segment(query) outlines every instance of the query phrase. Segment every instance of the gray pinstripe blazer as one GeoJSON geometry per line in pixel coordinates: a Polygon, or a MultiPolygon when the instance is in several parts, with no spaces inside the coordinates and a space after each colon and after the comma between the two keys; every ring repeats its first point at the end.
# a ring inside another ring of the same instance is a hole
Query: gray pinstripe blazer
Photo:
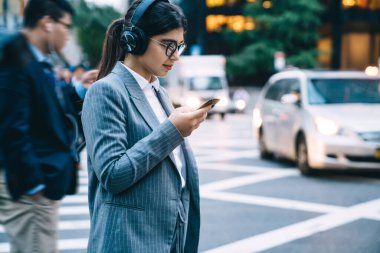
{"type": "MultiPolygon", "coordinates": [[[[91,220],[91,225],[88,252],[105,253],[111,252],[142,253],[152,253],[169,252],[173,238],[181,195],[181,183],[180,176],[172,159],[169,155],[175,147],[185,142],[185,156],[187,168],[187,186],[190,192],[190,197],[185,199],[186,213],[188,219],[185,252],[192,253],[197,252],[199,237],[200,218],[199,207],[199,186],[196,162],[189,146],[174,125],[168,120],[160,124],[140,87],[128,70],[118,62],[111,73],[104,78],[94,83],[86,95],[82,113],[82,120],[87,144],[88,158],[89,188],[89,205],[91,220]]],[[[160,88],[162,93],[166,94],[167,105],[172,108],[164,88],[160,88]]]]}

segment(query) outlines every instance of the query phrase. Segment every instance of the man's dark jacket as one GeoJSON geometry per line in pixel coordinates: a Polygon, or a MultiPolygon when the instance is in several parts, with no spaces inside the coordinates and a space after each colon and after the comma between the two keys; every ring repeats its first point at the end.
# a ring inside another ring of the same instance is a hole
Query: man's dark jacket
{"type": "Polygon", "coordinates": [[[73,118],[78,121],[81,108],[83,102],[77,95],[74,88],[70,85],[62,85],[62,91],[64,104],[59,100],[55,90],[55,85],[44,71],[42,64],[37,61],[31,51],[26,37],[20,33],[5,38],[0,45],[0,168],[5,169],[8,188],[13,198],[17,199],[22,195],[39,185],[45,185],[44,196],[50,199],[59,200],[65,195],[75,193],[77,181],[75,150],[72,145],[75,132],[72,122],[73,118]]]}

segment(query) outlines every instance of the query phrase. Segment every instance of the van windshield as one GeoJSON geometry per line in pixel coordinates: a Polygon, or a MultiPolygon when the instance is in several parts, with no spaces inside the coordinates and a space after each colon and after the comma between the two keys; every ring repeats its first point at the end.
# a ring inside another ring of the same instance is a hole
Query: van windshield
{"type": "Polygon", "coordinates": [[[222,81],[220,77],[191,77],[193,78],[189,78],[189,89],[192,90],[216,90],[223,89],[223,85],[222,81]]]}
{"type": "Polygon", "coordinates": [[[310,104],[328,104],[351,103],[380,103],[380,80],[362,79],[311,79],[308,85],[308,98],[310,104]]]}

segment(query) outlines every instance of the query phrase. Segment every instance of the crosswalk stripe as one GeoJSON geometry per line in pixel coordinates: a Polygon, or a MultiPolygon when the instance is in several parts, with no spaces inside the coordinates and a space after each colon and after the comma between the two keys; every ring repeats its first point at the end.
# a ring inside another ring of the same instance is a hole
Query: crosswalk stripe
{"type": "MultiPolygon", "coordinates": [[[[58,240],[58,249],[61,250],[71,250],[86,249],[87,247],[88,239],[86,238],[80,238],[76,239],[64,239],[58,240]]],[[[10,247],[8,243],[0,243],[0,253],[7,253],[10,251],[10,247]]]]}
{"type": "MultiPolygon", "coordinates": [[[[58,222],[58,229],[61,230],[77,230],[90,229],[90,222],[87,218],[86,220],[64,221],[62,221],[58,222]]],[[[3,227],[1,225],[0,227],[0,233],[5,233],[5,231],[3,227]]]]}

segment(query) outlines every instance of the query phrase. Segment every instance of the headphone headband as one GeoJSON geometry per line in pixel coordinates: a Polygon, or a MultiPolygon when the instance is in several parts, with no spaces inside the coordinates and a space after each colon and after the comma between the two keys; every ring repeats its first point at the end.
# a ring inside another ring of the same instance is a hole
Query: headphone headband
{"type": "Polygon", "coordinates": [[[155,0],[143,0],[137,7],[132,17],[130,26],[136,26],[138,22],[145,12],[153,2],[157,1],[155,0]]]}

